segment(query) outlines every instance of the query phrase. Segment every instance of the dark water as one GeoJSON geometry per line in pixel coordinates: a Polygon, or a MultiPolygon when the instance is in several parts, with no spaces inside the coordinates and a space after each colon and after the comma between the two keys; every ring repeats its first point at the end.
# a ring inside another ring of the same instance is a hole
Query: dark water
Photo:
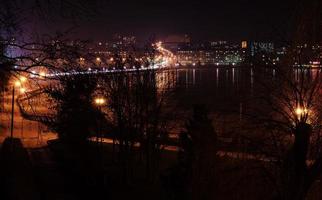
{"type": "Polygon", "coordinates": [[[241,103],[252,96],[254,88],[254,70],[248,67],[232,68],[214,68],[180,69],[176,71],[176,89],[175,94],[179,107],[186,108],[192,107],[193,104],[204,104],[211,110],[218,110],[225,109],[234,110],[238,109],[241,103]]]}
{"type": "MultiPolygon", "coordinates": [[[[210,111],[231,111],[238,112],[242,109],[246,110],[250,103],[253,104],[255,99],[260,95],[271,95],[263,87],[263,81],[267,85],[273,85],[277,83],[280,78],[278,69],[249,67],[209,67],[205,68],[200,68],[178,69],[174,71],[176,83],[175,84],[175,99],[179,108],[185,109],[189,109],[195,104],[205,104],[210,111]]],[[[297,82],[302,76],[310,79],[315,78],[321,71],[321,69],[295,69],[288,72],[290,78],[297,82]]],[[[278,84],[273,87],[279,87],[278,84]]]]}

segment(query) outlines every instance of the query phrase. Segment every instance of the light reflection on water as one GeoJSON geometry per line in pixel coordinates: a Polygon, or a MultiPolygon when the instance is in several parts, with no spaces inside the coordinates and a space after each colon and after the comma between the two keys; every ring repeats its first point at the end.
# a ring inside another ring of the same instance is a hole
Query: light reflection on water
{"type": "MultiPolygon", "coordinates": [[[[277,81],[280,72],[276,69],[272,69],[268,68],[259,70],[255,67],[209,67],[207,68],[197,68],[179,69],[171,70],[175,75],[176,100],[181,108],[191,108],[193,104],[203,104],[207,105],[209,109],[232,109],[239,110],[240,105],[244,103],[246,100],[258,95],[258,89],[260,86],[262,80],[271,81],[273,83],[277,81]]],[[[294,69],[293,72],[295,81],[298,81],[301,77],[316,78],[319,73],[319,69],[294,69]]]]}

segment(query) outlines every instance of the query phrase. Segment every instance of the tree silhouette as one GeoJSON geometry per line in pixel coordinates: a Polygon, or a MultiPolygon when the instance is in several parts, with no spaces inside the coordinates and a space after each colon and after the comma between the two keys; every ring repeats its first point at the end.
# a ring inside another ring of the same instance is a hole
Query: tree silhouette
{"type": "Polygon", "coordinates": [[[181,163],[187,170],[187,174],[189,178],[188,189],[191,193],[191,199],[214,199],[215,175],[216,156],[217,150],[216,144],[217,142],[217,136],[211,121],[208,117],[208,113],[206,107],[199,105],[194,106],[192,119],[190,119],[186,127],[187,131],[180,134],[180,138],[181,144],[179,154],[179,159],[181,163]]]}
{"type": "Polygon", "coordinates": [[[138,145],[139,153],[141,158],[140,163],[145,165],[146,180],[153,181],[157,178],[158,172],[158,161],[160,157],[160,152],[167,143],[168,135],[167,127],[172,115],[173,115],[171,106],[167,104],[171,93],[171,88],[167,88],[170,83],[170,78],[167,82],[165,79],[161,85],[162,72],[151,67],[154,65],[154,59],[156,54],[150,42],[144,55],[148,55],[143,58],[140,62],[135,59],[136,55],[131,55],[124,59],[119,55],[114,55],[114,67],[120,71],[110,74],[102,78],[102,87],[107,101],[107,108],[110,112],[112,121],[114,125],[113,136],[114,151],[117,142],[118,144],[118,159],[124,169],[122,173],[127,175],[123,180],[131,179],[130,175],[131,173],[133,152],[135,152],[135,145],[138,145]],[[129,73],[123,70],[125,66],[133,67],[134,71],[129,73]],[[142,65],[144,69],[140,69],[142,65]]]}
{"type": "Polygon", "coordinates": [[[245,115],[250,117],[248,122],[250,127],[243,137],[248,138],[258,152],[264,156],[270,162],[262,164],[268,169],[270,179],[276,187],[279,198],[284,199],[305,199],[312,185],[322,171],[321,166],[321,144],[320,140],[321,128],[321,119],[322,109],[320,101],[321,97],[321,69],[313,69],[309,71],[303,68],[297,69],[280,66],[276,71],[276,76],[272,77],[269,70],[262,69],[257,69],[257,84],[256,91],[258,95],[249,102],[250,107],[248,111],[245,115]]]}
{"type": "Polygon", "coordinates": [[[321,72],[321,68],[306,68],[307,64],[311,60],[320,60],[321,49],[315,47],[321,43],[320,35],[321,33],[321,2],[318,0],[311,1],[298,1],[298,6],[296,24],[296,29],[292,43],[289,48],[288,53],[279,66],[274,69],[265,69],[260,67],[255,68],[255,74],[253,78],[256,80],[255,90],[257,95],[249,101],[250,108],[245,115],[250,117],[249,126],[252,127],[245,132],[244,137],[249,139],[255,148],[257,153],[261,154],[267,162],[263,163],[268,178],[276,188],[276,198],[281,199],[305,199],[313,185],[322,171],[321,164],[321,123],[322,109],[321,100],[322,96],[321,72]],[[271,76],[273,70],[275,75],[271,76]]]}
{"type": "Polygon", "coordinates": [[[54,119],[47,124],[50,128],[57,132],[60,139],[65,142],[78,143],[85,143],[88,138],[90,134],[96,132],[95,128],[97,124],[97,118],[102,117],[98,111],[95,107],[93,101],[93,96],[96,86],[95,78],[84,75],[76,75],[72,77],[68,77],[60,78],[61,87],[49,87],[45,89],[45,92],[53,102],[53,108],[56,113],[54,119]]]}

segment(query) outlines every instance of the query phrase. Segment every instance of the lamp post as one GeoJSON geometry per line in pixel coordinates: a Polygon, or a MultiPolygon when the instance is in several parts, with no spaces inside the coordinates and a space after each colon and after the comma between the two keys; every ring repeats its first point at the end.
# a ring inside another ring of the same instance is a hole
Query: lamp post
{"type": "Polygon", "coordinates": [[[100,57],[96,57],[96,61],[99,67],[101,67],[101,58],[100,57]]]}
{"type": "MultiPolygon", "coordinates": [[[[97,156],[99,168],[102,174],[104,176],[104,174],[103,165],[103,157],[102,144],[103,140],[101,130],[101,119],[99,119],[98,126],[98,128],[96,138],[97,143],[98,157],[97,156]],[[99,146],[99,137],[101,137],[100,144],[99,146]]],[[[96,105],[98,107],[100,112],[101,112],[102,107],[105,103],[107,101],[102,97],[98,97],[94,99],[95,106],[96,105]]],[[[104,177],[101,181],[102,185],[104,185],[105,179],[104,177]]]]}
{"type": "Polygon", "coordinates": [[[16,81],[13,86],[12,89],[12,94],[11,109],[11,116],[10,131],[10,137],[12,140],[13,136],[14,120],[14,111],[15,95],[15,87],[19,87],[21,86],[21,82],[20,81],[16,81]]]}
{"type": "Polygon", "coordinates": [[[20,87],[20,92],[23,93],[25,92],[25,88],[22,87],[22,83],[26,81],[27,80],[25,76],[24,78],[23,76],[18,79],[20,80],[15,81],[13,86],[12,89],[12,93],[11,110],[11,115],[10,132],[10,136],[11,140],[13,137],[14,121],[14,117],[15,101],[15,89],[16,87],[20,87]]]}
{"type": "MultiPolygon", "coordinates": [[[[105,104],[106,100],[102,97],[96,97],[94,101],[96,106],[98,107],[100,112],[101,112],[102,106],[105,104]]],[[[99,124],[97,136],[97,142],[98,144],[98,139],[100,135],[101,137],[101,130],[99,129],[101,129],[100,125],[101,127],[101,123],[99,120],[99,124]]],[[[101,143],[102,141],[102,136],[101,138],[101,143]]]]}
{"type": "Polygon", "coordinates": [[[303,107],[298,107],[295,109],[295,113],[297,117],[300,122],[302,121],[307,122],[310,112],[307,108],[303,107]]]}

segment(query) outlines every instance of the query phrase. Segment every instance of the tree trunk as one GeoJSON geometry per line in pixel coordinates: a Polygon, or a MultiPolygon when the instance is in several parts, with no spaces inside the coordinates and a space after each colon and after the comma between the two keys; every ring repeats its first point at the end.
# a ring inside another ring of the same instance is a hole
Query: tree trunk
{"type": "Polygon", "coordinates": [[[289,200],[304,200],[306,197],[309,189],[309,185],[308,168],[306,163],[308,150],[312,129],[310,125],[305,123],[299,123],[296,128],[294,132],[295,139],[294,144],[292,148],[286,158],[284,162],[284,170],[282,171],[282,175],[284,180],[285,186],[284,196],[283,200],[284,199],[289,200]]]}

